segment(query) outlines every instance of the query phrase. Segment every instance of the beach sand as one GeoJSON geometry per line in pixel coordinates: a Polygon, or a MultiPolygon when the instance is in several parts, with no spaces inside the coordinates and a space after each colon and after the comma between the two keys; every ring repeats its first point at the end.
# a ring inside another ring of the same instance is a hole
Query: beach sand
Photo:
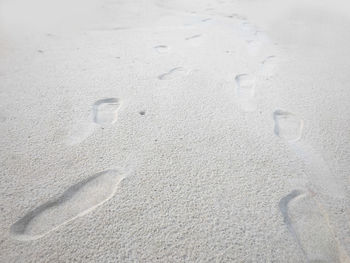
{"type": "Polygon", "coordinates": [[[0,181],[0,262],[350,262],[350,89],[350,19],[349,4],[345,1],[217,0],[136,0],[42,1],[0,1],[0,156],[1,166],[0,181]]]}

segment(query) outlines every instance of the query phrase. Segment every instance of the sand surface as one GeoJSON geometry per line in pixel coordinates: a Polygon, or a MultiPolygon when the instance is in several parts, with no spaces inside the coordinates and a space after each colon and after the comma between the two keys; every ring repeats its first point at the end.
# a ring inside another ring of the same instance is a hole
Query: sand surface
{"type": "Polygon", "coordinates": [[[0,182],[0,262],[350,262],[350,44],[350,5],[345,1],[216,0],[95,0],[83,1],[5,0],[0,2],[0,182]]]}

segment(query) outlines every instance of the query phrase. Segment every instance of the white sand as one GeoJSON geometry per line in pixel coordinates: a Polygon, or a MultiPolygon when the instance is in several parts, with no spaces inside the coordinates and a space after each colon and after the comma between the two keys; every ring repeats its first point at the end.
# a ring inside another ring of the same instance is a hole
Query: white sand
{"type": "Polygon", "coordinates": [[[0,228],[0,262],[334,262],[349,262],[350,248],[350,89],[350,8],[346,1],[319,1],[237,0],[233,1],[185,0],[98,0],[83,1],[5,0],[0,3],[0,143],[1,147],[0,228]]]}

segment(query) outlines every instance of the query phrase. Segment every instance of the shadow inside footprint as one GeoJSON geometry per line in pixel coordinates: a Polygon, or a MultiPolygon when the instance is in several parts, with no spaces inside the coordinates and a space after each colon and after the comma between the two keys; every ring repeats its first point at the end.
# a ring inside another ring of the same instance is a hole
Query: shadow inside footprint
{"type": "Polygon", "coordinates": [[[198,35],[195,35],[185,38],[185,40],[189,40],[201,37],[201,34],[196,34],[198,35]]]}
{"type": "Polygon", "coordinates": [[[187,70],[182,67],[177,67],[172,69],[167,72],[160,75],[158,77],[159,80],[168,80],[175,79],[175,78],[183,76],[188,74],[187,70]]]}
{"type": "Polygon", "coordinates": [[[163,45],[158,45],[153,48],[159,53],[168,53],[170,50],[169,46],[163,45]]]}
{"type": "Polygon", "coordinates": [[[120,107],[121,103],[120,99],[116,98],[106,98],[108,99],[103,99],[96,101],[93,105],[93,121],[96,123],[101,125],[112,124],[117,120],[117,114],[120,107]]]}
{"type": "Polygon", "coordinates": [[[296,141],[300,139],[302,134],[303,126],[303,122],[299,117],[292,113],[285,111],[281,110],[277,110],[273,113],[274,125],[274,133],[278,136],[289,141],[296,141]]]}
{"type": "Polygon", "coordinates": [[[56,229],[60,226],[69,222],[76,218],[84,215],[101,205],[113,197],[120,182],[125,178],[125,174],[117,170],[107,170],[96,174],[68,188],[62,195],[55,199],[44,203],[28,213],[11,226],[10,231],[11,234],[15,239],[25,241],[38,239],[56,229]]]}
{"type": "Polygon", "coordinates": [[[337,242],[330,228],[326,213],[322,211],[322,209],[317,201],[313,198],[311,194],[300,190],[293,190],[291,193],[281,199],[279,203],[279,208],[284,220],[284,222],[293,236],[309,262],[340,262],[339,257],[339,250],[337,242]]]}
{"type": "Polygon", "coordinates": [[[185,40],[189,42],[190,45],[194,47],[198,47],[202,42],[203,41],[202,36],[201,34],[195,34],[197,35],[193,35],[185,38],[185,40]]]}
{"type": "Polygon", "coordinates": [[[236,87],[236,92],[237,100],[239,105],[242,110],[248,112],[255,111],[257,107],[257,105],[255,97],[255,79],[249,75],[247,74],[240,74],[235,77],[236,87]]]}

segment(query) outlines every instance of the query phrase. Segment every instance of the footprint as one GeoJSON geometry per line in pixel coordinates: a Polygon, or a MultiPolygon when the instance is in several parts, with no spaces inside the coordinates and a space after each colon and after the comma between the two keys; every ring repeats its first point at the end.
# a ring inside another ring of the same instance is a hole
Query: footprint
{"type": "Polygon", "coordinates": [[[274,125],[274,133],[278,136],[289,141],[296,141],[300,139],[302,134],[303,126],[303,121],[298,117],[292,113],[285,111],[281,110],[277,110],[273,113],[274,125]]]}
{"type": "Polygon", "coordinates": [[[257,105],[255,97],[255,79],[249,75],[247,74],[240,74],[235,77],[236,87],[236,93],[238,104],[243,111],[250,112],[255,111],[257,107],[257,105]]]}
{"type": "Polygon", "coordinates": [[[168,46],[164,45],[158,45],[153,48],[159,53],[167,53],[171,50],[170,49],[168,46]]]}
{"type": "Polygon", "coordinates": [[[181,67],[177,67],[170,70],[169,71],[158,76],[158,79],[163,80],[168,80],[177,78],[188,74],[187,70],[181,67]]]}
{"type": "Polygon", "coordinates": [[[103,99],[96,101],[93,105],[93,118],[94,122],[101,125],[112,124],[116,121],[117,117],[118,110],[120,107],[121,103],[120,99],[116,98],[106,98],[108,99],[103,99]]]}
{"type": "Polygon", "coordinates": [[[282,214],[284,221],[288,228],[290,228],[291,224],[290,217],[289,219],[288,212],[288,203],[292,200],[303,193],[302,192],[301,190],[294,190],[286,196],[281,199],[279,203],[279,207],[280,211],[282,214]]]}
{"type": "Polygon", "coordinates": [[[125,174],[117,170],[107,170],[96,174],[68,188],[62,195],[39,206],[28,213],[11,226],[10,233],[14,239],[23,241],[34,240],[40,238],[64,224],[69,222],[90,212],[113,197],[120,182],[126,177],[125,174]]]}
{"type": "Polygon", "coordinates": [[[274,56],[270,56],[268,57],[262,61],[261,66],[260,72],[262,76],[268,79],[270,78],[276,74],[276,70],[277,58],[274,56]]]}
{"type": "Polygon", "coordinates": [[[281,199],[279,203],[279,208],[288,229],[293,236],[309,262],[340,262],[340,257],[339,259],[340,252],[338,244],[330,227],[326,213],[322,211],[322,208],[319,203],[315,200],[311,194],[300,190],[295,190],[281,199]]]}

